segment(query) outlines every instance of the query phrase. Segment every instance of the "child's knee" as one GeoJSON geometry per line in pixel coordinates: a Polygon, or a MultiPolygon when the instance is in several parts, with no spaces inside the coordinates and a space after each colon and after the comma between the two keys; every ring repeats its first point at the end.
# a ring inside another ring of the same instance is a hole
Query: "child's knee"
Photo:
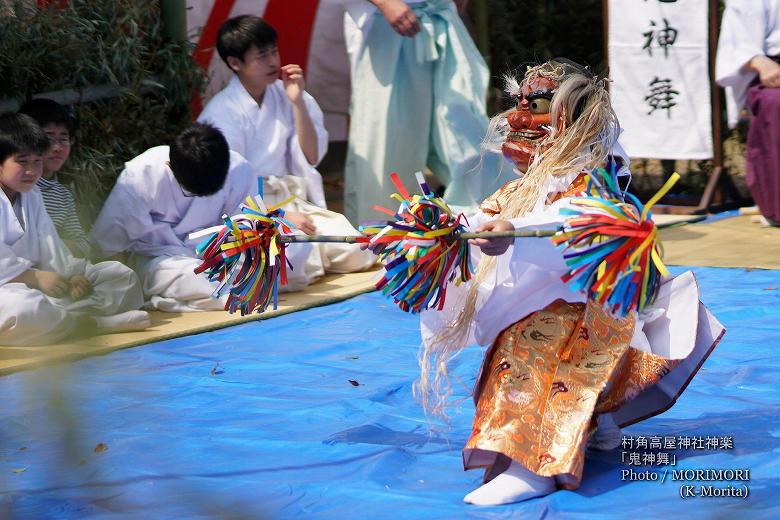
{"type": "Polygon", "coordinates": [[[57,305],[38,290],[27,289],[24,295],[19,294],[10,298],[0,290],[0,336],[0,344],[14,345],[50,343],[66,336],[72,328],[70,316],[64,308],[57,305]]]}

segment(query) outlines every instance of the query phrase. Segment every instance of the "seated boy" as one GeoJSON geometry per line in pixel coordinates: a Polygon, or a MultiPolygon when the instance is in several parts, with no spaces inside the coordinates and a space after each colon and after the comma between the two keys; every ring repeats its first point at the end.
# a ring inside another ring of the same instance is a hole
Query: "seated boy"
{"type": "MultiPolygon", "coordinates": [[[[222,223],[222,215],[238,214],[241,201],[257,193],[257,179],[248,163],[238,153],[230,151],[223,135],[211,125],[194,123],[179,134],[170,146],[154,147],[127,162],[93,227],[91,237],[96,250],[107,256],[123,252],[129,253],[128,262],[140,276],[149,307],[168,312],[181,312],[223,309],[225,301],[210,298],[215,288],[205,276],[193,274],[200,261],[194,251],[198,242],[187,239],[190,233],[222,223]]],[[[306,285],[296,271],[300,263],[305,261],[311,249],[310,244],[296,244],[287,250],[294,268],[290,275],[288,290],[299,289],[306,285]]],[[[303,215],[287,214],[288,219],[303,231],[307,230],[303,215]]]]}
{"type": "Polygon", "coordinates": [[[137,277],[129,268],[117,262],[90,263],[73,257],[61,241],[45,209],[41,194],[35,186],[42,173],[42,156],[50,147],[49,139],[32,118],[22,114],[0,114],[0,242],[0,344],[10,345],[51,343],[64,338],[77,330],[103,333],[144,329],[150,325],[148,313],[137,310],[144,301],[137,277]]]}
{"type": "Polygon", "coordinates": [[[18,111],[35,119],[49,139],[51,146],[43,157],[43,174],[38,183],[46,210],[53,222],[57,233],[74,256],[88,258],[90,253],[89,241],[77,215],[74,198],[70,190],[58,181],[57,173],[64,165],[70,154],[75,121],[74,117],[70,111],[55,101],[48,99],[34,99],[25,103],[18,111]]]}
{"type": "MultiPolygon", "coordinates": [[[[303,70],[297,65],[280,66],[276,30],[260,18],[248,15],[228,19],[220,28],[217,39],[217,49],[222,60],[235,74],[229,84],[208,103],[198,120],[211,122],[223,132],[231,149],[240,153],[248,160],[257,176],[262,177],[265,204],[274,205],[296,196],[284,209],[305,213],[318,233],[334,235],[354,235],[358,234],[344,216],[326,209],[321,176],[314,167],[324,156],[328,143],[328,135],[323,124],[323,115],[315,100],[304,89],[303,70]]],[[[352,272],[366,269],[375,263],[375,257],[353,244],[317,244],[304,267],[310,282],[326,272],[352,272]]]]}

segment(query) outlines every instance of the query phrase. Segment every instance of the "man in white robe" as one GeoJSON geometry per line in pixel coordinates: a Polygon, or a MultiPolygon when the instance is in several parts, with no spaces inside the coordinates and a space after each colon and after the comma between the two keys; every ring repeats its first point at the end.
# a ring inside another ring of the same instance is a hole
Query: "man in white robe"
{"type": "Polygon", "coordinates": [[[90,263],[86,260],[74,258],[59,237],[45,208],[41,194],[35,185],[42,173],[41,155],[49,146],[46,136],[30,117],[18,114],[0,115],[0,150],[17,150],[0,159],[0,258],[0,344],[11,345],[47,344],[61,340],[74,332],[103,333],[145,329],[150,325],[148,313],[139,310],[143,300],[138,279],[131,269],[117,262],[90,263]]]}
{"type": "MultiPolygon", "coordinates": [[[[189,240],[189,234],[222,223],[222,216],[237,214],[244,199],[257,193],[257,182],[251,167],[241,155],[228,149],[224,137],[216,128],[202,124],[193,124],[179,135],[172,146],[160,146],[152,148],[126,163],[91,232],[91,237],[95,247],[107,256],[124,252],[129,253],[129,263],[140,276],[149,307],[166,312],[186,312],[224,309],[225,300],[211,298],[216,287],[204,276],[195,274],[194,269],[201,262],[194,250],[199,240],[189,240]]],[[[294,269],[305,261],[311,248],[309,244],[296,244],[288,249],[293,266],[288,285],[281,290],[297,290],[306,285],[305,277],[294,269]]]]}
{"type": "MultiPolygon", "coordinates": [[[[262,179],[263,197],[267,205],[272,206],[294,198],[284,206],[285,210],[304,213],[311,219],[309,231],[331,235],[359,235],[356,229],[340,214],[327,210],[321,176],[315,167],[322,159],[327,149],[328,134],[324,126],[322,112],[316,102],[304,89],[303,70],[297,65],[280,66],[276,31],[260,18],[253,16],[239,16],[226,21],[219,30],[217,48],[224,62],[235,74],[229,84],[209,101],[197,121],[212,123],[223,132],[231,149],[241,153],[251,165],[256,175],[262,179]]],[[[325,272],[344,273],[364,270],[375,264],[375,257],[354,245],[322,243],[316,245],[302,268],[311,283],[325,272]]]]}
{"type": "MultiPolygon", "coordinates": [[[[247,159],[258,176],[263,178],[264,196],[285,200],[289,194],[295,194],[322,208],[326,207],[321,175],[305,156],[299,143],[292,104],[287,97],[282,80],[276,80],[265,89],[261,105],[257,102],[241,83],[238,75],[234,75],[228,85],[211,99],[198,118],[198,122],[208,122],[220,129],[225,136],[231,149],[239,153],[247,159]]],[[[316,101],[307,92],[302,92],[302,98],[316,134],[315,164],[320,162],[327,150],[328,134],[324,126],[322,113],[316,101]]],[[[267,204],[272,205],[271,198],[267,204]]]]}
{"type": "MultiPolygon", "coordinates": [[[[345,167],[344,201],[346,216],[353,222],[382,219],[372,206],[392,204],[388,199],[395,189],[388,175],[395,171],[408,187],[414,186],[414,173],[428,167],[446,187],[445,196],[449,205],[458,211],[473,212],[480,201],[514,177],[511,166],[495,154],[481,154],[480,144],[488,129],[486,102],[489,74],[487,66],[458,15],[455,2],[447,0],[346,0],[345,36],[351,67],[352,91],[350,113],[349,145],[345,167]]],[[[466,0],[458,0],[459,7],[465,5],[466,0]]]]}
{"type": "Polygon", "coordinates": [[[723,15],[716,62],[716,78],[718,83],[726,88],[729,123],[732,127],[736,125],[740,111],[745,107],[749,108],[751,116],[747,139],[746,158],[746,180],[755,201],[764,217],[773,225],[780,225],[780,0],[729,0],[723,15]]]}

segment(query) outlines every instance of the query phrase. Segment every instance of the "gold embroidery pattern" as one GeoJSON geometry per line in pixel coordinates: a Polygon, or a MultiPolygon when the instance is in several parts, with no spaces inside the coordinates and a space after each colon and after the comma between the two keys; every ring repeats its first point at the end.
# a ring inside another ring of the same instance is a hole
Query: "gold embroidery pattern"
{"type": "Polygon", "coordinates": [[[520,186],[520,179],[516,179],[506,183],[494,193],[484,200],[480,206],[481,211],[487,215],[494,216],[500,213],[508,200],[512,198],[520,186]]]}
{"type": "MultiPolygon", "coordinates": [[[[507,204],[509,200],[515,197],[517,191],[520,187],[521,179],[516,179],[506,183],[493,194],[487,198],[481,203],[480,208],[483,213],[492,217],[498,215],[507,204]]],[[[585,190],[587,185],[585,173],[576,177],[566,192],[556,194],[550,201],[552,203],[562,197],[567,197],[575,195],[585,190]]]]}
{"type": "Polygon", "coordinates": [[[640,351],[632,348],[624,356],[621,369],[616,372],[614,379],[601,395],[596,412],[603,413],[614,411],[627,402],[633,399],[646,389],[657,384],[663,377],[680,364],[683,360],[671,360],[653,354],[640,351]]]}
{"type": "MultiPolygon", "coordinates": [[[[501,453],[517,461],[530,470],[543,476],[556,476],[563,487],[576,487],[581,477],[586,444],[600,395],[610,382],[617,369],[623,367],[634,325],[633,318],[619,320],[612,317],[597,304],[571,304],[558,300],[542,310],[532,314],[501,332],[486,359],[478,391],[479,397],[471,436],[465,448],[501,453]]],[[[616,391],[625,386],[609,385],[616,391]]]]}

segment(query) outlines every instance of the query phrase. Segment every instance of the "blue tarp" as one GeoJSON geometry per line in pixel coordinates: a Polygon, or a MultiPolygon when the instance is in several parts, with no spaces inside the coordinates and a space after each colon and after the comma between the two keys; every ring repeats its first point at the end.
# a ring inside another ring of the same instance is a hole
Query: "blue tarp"
{"type": "MultiPolygon", "coordinates": [[[[734,449],[676,450],[677,469],[750,469],[749,498],[679,498],[679,486],[697,482],[650,482],[621,480],[621,449],[588,456],[582,488],[511,506],[483,508],[462,504],[462,496],[480,484],[481,472],[462,472],[460,449],[469,435],[473,406],[467,395],[482,356],[480,348],[469,349],[459,359],[455,372],[465,384],[454,388],[461,401],[451,409],[451,429],[427,421],[410,392],[416,378],[419,337],[417,318],[399,311],[375,293],[330,306],[113,353],[59,366],[0,377],[0,518],[334,518],[338,519],[387,518],[780,518],[777,453],[780,449],[780,358],[774,350],[780,342],[780,271],[695,268],[706,303],[730,330],[676,406],[664,414],[626,429],[629,436],[732,437],[734,449]]],[[[664,465],[642,468],[663,474],[664,465]]],[[[704,482],[724,487],[730,482],[704,482]]]]}

